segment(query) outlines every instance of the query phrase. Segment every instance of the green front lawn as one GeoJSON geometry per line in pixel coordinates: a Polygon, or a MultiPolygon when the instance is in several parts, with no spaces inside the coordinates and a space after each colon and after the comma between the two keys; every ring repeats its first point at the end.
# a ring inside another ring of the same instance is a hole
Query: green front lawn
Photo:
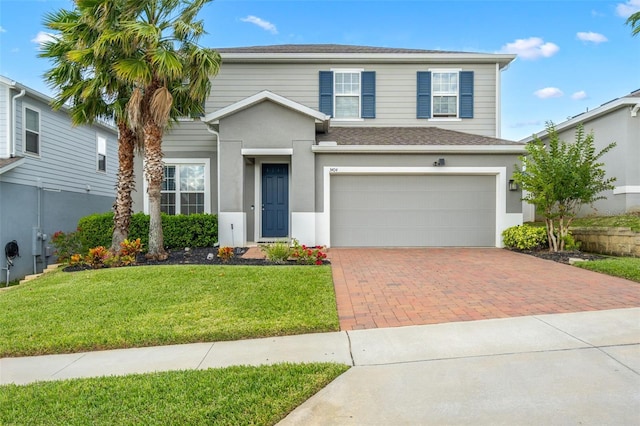
{"type": "Polygon", "coordinates": [[[627,214],[623,215],[576,218],[572,224],[573,227],[627,227],[636,232],[640,232],[640,215],[636,214],[627,214]]]}
{"type": "Polygon", "coordinates": [[[69,273],[58,271],[46,274],[41,278],[0,293],[0,357],[64,353],[120,348],[241,339],[339,330],[330,266],[268,266],[264,267],[238,266],[181,265],[176,266],[151,266],[107,269],[69,273]]]}
{"type": "Polygon", "coordinates": [[[618,257],[586,262],[579,262],[575,265],[582,268],[598,272],[613,276],[624,278],[638,282],[640,282],[640,258],[624,257],[618,257]]]}
{"type": "Polygon", "coordinates": [[[9,385],[0,387],[0,424],[59,425],[202,425],[206,424],[225,425],[273,425],[283,418],[292,410],[348,369],[347,365],[329,364],[280,364],[271,366],[251,367],[233,367],[218,369],[154,373],[150,374],[34,383],[26,386],[9,385]]]}

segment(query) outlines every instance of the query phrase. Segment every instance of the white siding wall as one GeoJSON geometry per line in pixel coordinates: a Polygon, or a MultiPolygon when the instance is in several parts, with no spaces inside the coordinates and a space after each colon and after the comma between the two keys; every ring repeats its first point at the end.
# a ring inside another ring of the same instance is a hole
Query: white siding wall
{"type": "Polygon", "coordinates": [[[26,96],[18,100],[16,111],[16,155],[23,156],[27,159],[23,165],[2,175],[3,182],[27,185],[37,185],[39,179],[46,188],[58,190],[85,193],[89,184],[91,195],[115,196],[115,187],[118,164],[117,153],[117,133],[98,126],[83,126],[73,127],[67,113],[59,111],[54,113],[45,102],[26,96]],[[40,111],[40,156],[25,154],[23,146],[23,109],[25,105],[40,111]],[[107,138],[107,173],[97,171],[96,137],[97,133],[107,138]]]}
{"type": "Polygon", "coordinates": [[[9,126],[10,122],[10,109],[9,107],[11,102],[10,97],[10,91],[8,87],[3,84],[0,84],[0,158],[7,158],[10,154],[8,145],[9,141],[11,127],[9,126]]]}
{"type": "Polygon", "coordinates": [[[376,71],[376,118],[360,121],[346,122],[332,121],[332,126],[437,126],[442,128],[489,136],[496,137],[496,64],[446,64],[355,64],[249,64],[223,63],[219,74],[212,80],[212,90],[206,105],[206,112],[212,112],[259,92],[263,90],[268,90],[312,108],[318,109],[318,74],[320,70],[326,70],[344,68],[362,68],[367,71],[376,71]],[[437,68],[455,68],[474,71],[474,118],[457,121],[431,121],[416,118],[416,92],[417,72],[437,68]]]}

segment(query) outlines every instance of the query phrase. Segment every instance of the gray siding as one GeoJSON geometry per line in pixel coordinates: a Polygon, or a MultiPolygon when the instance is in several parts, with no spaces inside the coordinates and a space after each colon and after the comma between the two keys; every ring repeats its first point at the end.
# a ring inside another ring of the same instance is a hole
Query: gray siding
{"type": "MultiPolygon", "coordinates": [[[[600,150],[612,142],[616,142],[616,146],[602,158],[607,177],[616,177],[615,186],[640,186],[640,117],[631,117],[629,109],[625,107],[612,111],[607,114],[583,123],[586,134],[593,132],[596,149],[600,150]]],[[[613,191],[607,191],[603,193],[608,199],[595,202],[594,207],[584,206],[580,212],[582,216],[596,213],[602,215],[613,215],[635,210],[640,210],[640,194],[613,194],[613,191]]],[[[575,139],[575,126],[559,132],[560,139],[572,143],[575,139]]]]}
{"type": "Polygon", "coordinates": [[[117,134],[97,126],[83,126],[73,127],[66,112],[54,112],[42,101],[27,96],[18,100],[16,114],[16,154],[27,157],[22,166],[2,175],[2,181],[16,184],[37,185],[39,180],[46,187],[56,190],[85,193],[90,186],[90,193],[96,195],[114,197],[117,171],[117,134]],[[40,111],[40,156],[25,154],[23,146],[23,109],[25,105],[40,111]],[[107,141],[107,173],[97,171],[97,134],[104,136],[107,141]]]}
{"type": "Polygon", "coordinates": [[[191,121],[182,121],[173,124],[171,128],[166,131],[163,136],[163,149],[165,154],[171,151],[215,151],[217,142],[214,134],[208,132],[206,124],[198,119],[191,121]]]}
{"type": "Polygon", "coordinates": [[[224,63],[219,73],[212,81],[212,91],[206,103],[206,112],[212,112],[264,90],[270,91],[317,110],[319,101],[318,74],[320,70],[326,70],[344,68],[362,68],[367,71],[376,71],[376,118],[359,121],[341,122],[333,119],[331,126],[436,126],[448,129],[489,136],[496,137],[496,64],[477,65],[463,64],[452,64],[445,66],[433,64],[364,64],[360,63],[348,64],[298,64],[294,66],[287,64],[246,64],[224,63]],[[432,68],[458,68],[475,72],[474,107],[474,118],[460,121],[431,121],[416,118],[416,82],[418,71],[426,71],[432,68]]]}
{"type": "MultiPolygon", "coordinates": [[[[4,268],[6,261],[3,248],[6,243],[15,239],[19,243],[21,257],[14,260],[15,267],[11,270],[11,280],[19,279],[34,272],[33,261],[32,229],[38,226],[38,204],[40,204],[40,229],[49,236],[45,245],[51,246],[50,237],[57,231],[72,232],[76,230],[78,221],[81,217],[91,214],[109,211],[114,201],[113,197],[101,196],[77,192],[40,190],[33,186],[14,184],[0,181],[0,249],[0,263],[4,268]]],[[[37,256],[36,271],[41,272],[46,263],[55,261],[54,257],[37,256]]],[[[5,270],[0,275],[0,286],[4,285],[6,279],[5,270]]]]}

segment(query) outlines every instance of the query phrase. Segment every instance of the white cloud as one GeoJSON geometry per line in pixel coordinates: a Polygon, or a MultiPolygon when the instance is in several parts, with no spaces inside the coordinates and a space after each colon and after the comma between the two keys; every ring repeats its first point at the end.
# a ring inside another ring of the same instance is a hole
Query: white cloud
{"type": "Polygon", "coordinates": [[[0,27],[0,33],[6,33],[6,29],[4,29],[1,25],[0,27]]]}
{"type": "Polygon", "coordinates": [[[571,99],[576,100],[582,100],[587,98],[588,96],[586,92],[582,90],[574,93],[571,95],[571,99]]]}
{"type": "Polygon", "coordinates": [[[535,126],[538,127],[542,126],[543,122],[539,120],[530,120],[528,121],[523,121],[514,123],[509,125],[510,128],[519,128],[535,126]]]}
{"type": "Polygon", "coordinates": [[[561,90],[555,87],[545,87],[547,88],[540,89],[534,92],[534,95],[542,99],[555,98],[562,97],[564,94],[561,90]]]}
{"type": "Polygon", "coordinates": [[[246,22],[252,23],[273,34],[278,34],[278,31],[275,25],[258,17],[250,15],[245,18],[242,18],[241,21],[246,22]]]}
{"type": "Polygon", "coordinates": [[[36,37],[31,40],[31,42],[37,44],[38,44],[41,48],[44,43],[54,41],[56,40],[56,36],[53,34],[41,31],[36,35],[36,37]]]}
{"type": "Polygon", "coordinates": [[[624,18],[627,18],[631,15],[637,12],[640,12],[640,0],[629,0],[624,3],[618,3],[616,7],[616,11],[618,15],[624,18]]]}
{"type": "Polygon", "coordinates": [[[583,41],[596,43],[596,44],[608,41],[607,37],[601,34],[593,32],[579,32],[578,31],[577,36],[578,39],[583,41]]]}
{"type": "Polygon", "coordinates": [[[510,53],[515,54],[524,59],[537,59],[543,57],[548,57],[552,56],[559,51],[559,47],[555,44],[550,42],[544,42],[544,40],[538,37],[531,37],[527,39],[518,39],[512,43],[508,43],[502,47],[501,52],[504,53],[510,53]]]}

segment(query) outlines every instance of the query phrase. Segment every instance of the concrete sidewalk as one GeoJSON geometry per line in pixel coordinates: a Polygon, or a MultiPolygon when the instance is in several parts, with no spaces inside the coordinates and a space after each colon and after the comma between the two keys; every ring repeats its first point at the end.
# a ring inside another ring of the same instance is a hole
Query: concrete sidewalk
{"type": "Polygon", "coordinates": [[[282,424],[534,424],[640,424],[640,308],[624,309],[546,315],[404,327],[361,330],[227,342],[205,343],[72,354],[0,359],[0,384],[24,384],[36,381],[149,372],[153,371],[214,368],[240,364],[255,365],[285,362],[336,362],[355,366],[289,415],[282,424]]]}

